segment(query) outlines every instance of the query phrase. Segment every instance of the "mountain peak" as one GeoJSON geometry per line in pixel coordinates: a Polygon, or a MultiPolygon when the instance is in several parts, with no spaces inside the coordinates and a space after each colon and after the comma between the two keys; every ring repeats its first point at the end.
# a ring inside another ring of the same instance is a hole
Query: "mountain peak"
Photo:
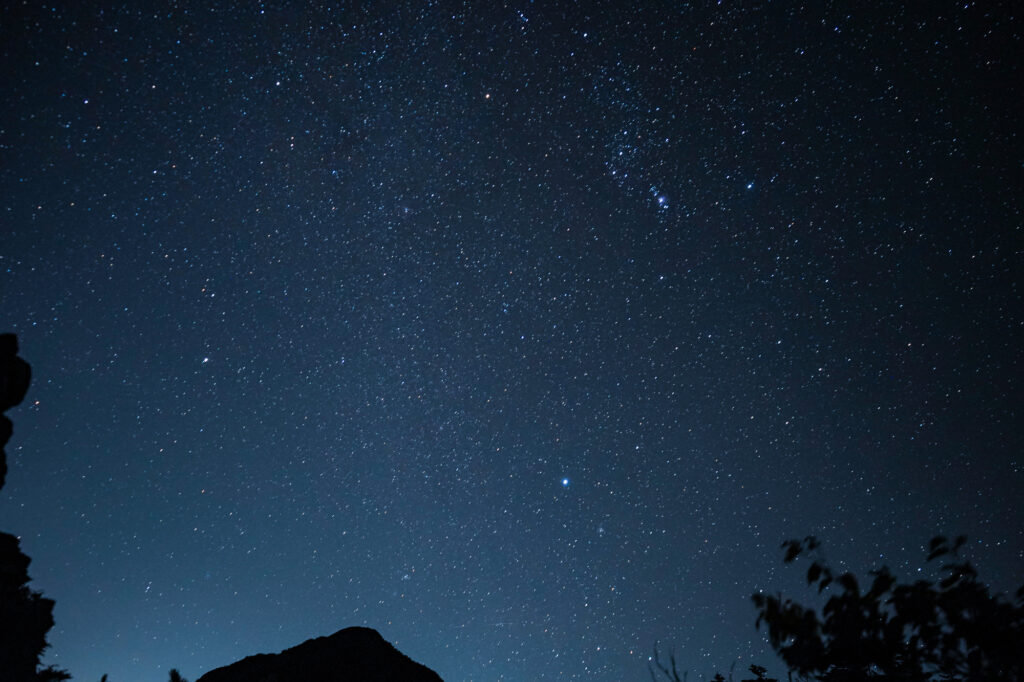
{"type": "Polygon", "coordinates": [[[199,678],[196,682],[443,682],[435,672],[405,656],[389,643],[374,629],[362,627],[348,627],[328,636],[311,639],[276,654],[259,654],[247,657],[235,663],[211,671],[199,678]]]}

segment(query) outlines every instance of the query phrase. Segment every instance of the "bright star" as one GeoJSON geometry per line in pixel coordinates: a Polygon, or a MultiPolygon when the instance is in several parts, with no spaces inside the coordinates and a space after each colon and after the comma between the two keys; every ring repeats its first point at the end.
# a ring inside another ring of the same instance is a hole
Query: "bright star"
{"type": "Polygon", "coordinates": [[[561,481],[561,485],[564,487],[568,487],[570,482],[569,478],[563,478],[561,481]]]}

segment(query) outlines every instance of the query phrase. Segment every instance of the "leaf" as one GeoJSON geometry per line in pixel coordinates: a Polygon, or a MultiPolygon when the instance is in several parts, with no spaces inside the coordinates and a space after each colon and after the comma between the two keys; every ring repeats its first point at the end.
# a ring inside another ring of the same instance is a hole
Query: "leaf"
{"type": "Polygon", "coordinates": [[[842,575],[838,580],[841,586],[848,592],[855,594],[859,592],[859,588],[858,583],[855,577],[852,573],[848,572],[842,575]]]}
{"type": "Polygon", "coordinates": [[[784,563],[790,563],[800,555],[802,551],[802,544],[797,540],[788,540],[781,545],[786,550],[784,558],[784,563]]]}
{"type": "Polygon", "coordinates": [[[955,539],[954,544],[951,551],[955,554],[960,550],[967,541],[967,535],[960,535],[955,539]]]}
{"type": "Polygon", "coordinates": [[[946,536],[937,536],[932,538],[929,544],[929,553],[927,557],[927,561],[931,561],[938,557],[942,556],[949,553],[948,542],[946,536]]]}
{"type": "Polygon", "coordinates": [[[867,595],[873,599],[877,599],[890,590],[890,588],[894,585],[896,580],[886,567],[882,568],[874,572],[875,577],[871,589],[867,595]]]}

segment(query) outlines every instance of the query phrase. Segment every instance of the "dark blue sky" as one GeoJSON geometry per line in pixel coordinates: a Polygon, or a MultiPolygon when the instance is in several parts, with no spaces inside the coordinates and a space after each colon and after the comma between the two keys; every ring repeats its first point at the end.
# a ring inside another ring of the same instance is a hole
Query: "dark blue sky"
{"type": "Polygon", "coordinates": [[[932,2],[925,8],[759,3],[704,5],[523,3],[374,3],[372,9],[285,4],[163,3],[150,7],[4,3],[0,32],[5,100],[0,129],[0,328],[15,332],[36,375],[25,404],[13,412],[12,468],[0,502],[2,529],[21,536],[36,587],[58,602],[49,660],[84,680],[161,681],[173,665],[190,678],[253,653],[275,651],[350,625],[367,625],[449,681],[642,680],[653,644],[676,651],[681,667],[705,674],[754,659],[772,664],[748,597],[756,589],[794,589],[799,571],[781,566],[779,542],[816,533],[833,562],[860,571],[885,561],[902,577],[917,576],[931,535],[968,533],[971,557],[1001,591],[1022,577],[1021,292],[1021,24],[1010,3],[932,2]]]}

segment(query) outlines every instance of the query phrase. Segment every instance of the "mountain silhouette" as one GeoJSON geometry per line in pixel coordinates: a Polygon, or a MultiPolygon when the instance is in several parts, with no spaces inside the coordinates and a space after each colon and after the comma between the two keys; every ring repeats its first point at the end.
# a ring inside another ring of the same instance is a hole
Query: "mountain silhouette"
{"type": "Polygon", "coordinates": [[[362,627],[349,627],[328,636],[312,639],[276,654],[258,654],[224,667],[213,670],[200,677],[196,682],[443,682],[437,673],[405,656],[385,640],[376,630],[362,627]]]}

